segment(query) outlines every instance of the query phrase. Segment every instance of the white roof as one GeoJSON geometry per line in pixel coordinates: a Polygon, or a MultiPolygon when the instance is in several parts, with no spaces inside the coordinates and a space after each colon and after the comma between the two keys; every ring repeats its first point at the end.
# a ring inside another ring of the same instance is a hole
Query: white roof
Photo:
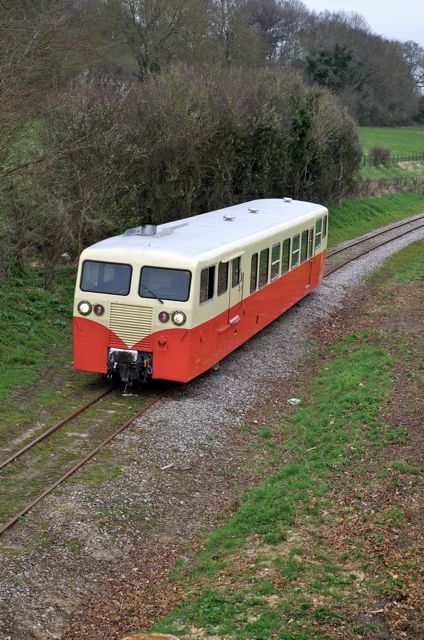
{"type": "Polygon", "coordinates": [[[143,258],[171,254],[176,258],[180,257],[184,259],[205,258],[210,254],[226,247],[230,253],[240,248],[254,239],[267,236],[271,230],[287,229],[328,211],[321,205],[287,198],[283,199],[265,199],[255,200],[187,218],[163,224],[157,226],[155,235],[141,235],[140,228],[129,230],[124,234],[101,241],[88,248],[86,258],[105,260],[112,260],[123,252],[128,256],[134,253],[143,254],[143,258]]]}

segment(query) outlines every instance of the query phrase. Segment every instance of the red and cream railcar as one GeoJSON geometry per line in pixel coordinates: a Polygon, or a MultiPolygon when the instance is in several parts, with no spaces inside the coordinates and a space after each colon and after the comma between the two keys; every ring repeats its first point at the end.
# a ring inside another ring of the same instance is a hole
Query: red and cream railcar
{"type": "Polygon", "coordinates": [[[75,296],[73,326],[75,369],[117,375],[124,381],[155,379],[187,382],[210,368],[315,288],[322,280],[327,242],[327,209],[319,205],[285,198],[257,200],[158,226],[147,224],[93,245],[81,253],[75,296]]]}

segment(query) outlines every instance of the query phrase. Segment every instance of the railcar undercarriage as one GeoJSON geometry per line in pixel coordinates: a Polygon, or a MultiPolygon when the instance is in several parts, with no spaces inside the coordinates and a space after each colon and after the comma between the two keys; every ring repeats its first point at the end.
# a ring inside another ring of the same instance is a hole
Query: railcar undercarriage
{"type": "Polygon", "coordinates": [[[130,384],[134,381],[138,381],[145,382],[152,374],[152,354],[147,352],[141,352],[134,350],[129,350],[110,348],[108,354],[108,369],[109,375],[118,375],[123,382],[130,384]]]}

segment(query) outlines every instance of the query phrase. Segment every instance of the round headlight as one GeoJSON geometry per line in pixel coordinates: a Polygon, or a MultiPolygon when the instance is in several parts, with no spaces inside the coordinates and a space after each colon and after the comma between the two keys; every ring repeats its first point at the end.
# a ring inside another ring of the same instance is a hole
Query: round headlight
{"type": "Polygon", "coordinates": [[[90,302],[86,301],[81,301],[78,305],[78,310],[81,315],[86,316],[90,314],[92,310],[92,306],[90,302]]]}
{"type": "Polygon", "coordinates": [[[102,316],[104,314],[105,310],[105,308],[100,304],[96,304],[93,308],[94,313],[98,316],[102,316]]]}
{"type": "Polygon", "coordinates": [[[172,321],[175,325],[180,326],[184,325],[186,321],[186,316],[184,312],[180,311],[175,311],[172,315],[171,317],[172,321]]]}
{"type": "Polygon", "coordinates": [[[163,311],[158,314],[158,318],[160,322],[164,323],[168,322],[170,317],[168,312],[164,311],[163,311]]]}

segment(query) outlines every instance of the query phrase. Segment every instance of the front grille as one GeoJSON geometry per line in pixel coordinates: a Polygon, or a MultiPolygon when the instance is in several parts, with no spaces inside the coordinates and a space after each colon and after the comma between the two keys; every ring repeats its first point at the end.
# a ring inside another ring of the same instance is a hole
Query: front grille
{"type": "Polygon", "coordinates": [[[143,339],[147,338],[143,344],[143,348],[148,350],[151,346],[151,338],[153,310],[149,307],[112,303],[110,313],[109,346],[118,348],[122,348],[121,340],[130,348],[143,339]],[[116,336],[121,339],[117,340],[116,336]]]}

